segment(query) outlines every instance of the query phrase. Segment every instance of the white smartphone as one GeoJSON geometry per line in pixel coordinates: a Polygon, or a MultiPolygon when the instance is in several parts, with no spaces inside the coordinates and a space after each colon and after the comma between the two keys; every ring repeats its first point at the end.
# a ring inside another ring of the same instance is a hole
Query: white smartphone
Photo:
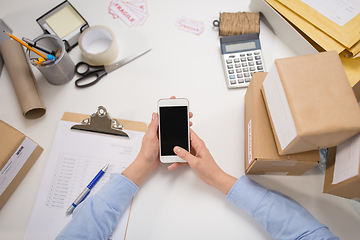
{"type": "Polygon", "coordinates": [[[160,99],[158,102],[159,126],[159,134],[160,156],[160,161],[164,163],[185,162],[174,153],[173,148],[176,146],[180,146],[190,152],[189,122],[189,103],[187,99],[183,98],[178,98],[176,99],[160,99]]]}

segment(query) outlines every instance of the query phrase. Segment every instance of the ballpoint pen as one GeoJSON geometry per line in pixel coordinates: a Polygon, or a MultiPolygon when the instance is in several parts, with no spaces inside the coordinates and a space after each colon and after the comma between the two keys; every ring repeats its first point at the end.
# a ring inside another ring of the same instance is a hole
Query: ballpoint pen
{"type": "Polygon", "coordinates": [[[30,50],[34,52],[45,59],[49,58],[37,50],[31,47],[27,44],[13,35],[5,31],[2,31],[6,34],[11,38],[13,39],[24,46],[30,50]]]}
{"type": "Polygon", "coordinates": [[[66,214],[71,214],[76,207],[85,199],[90,192],[91,190],[98,181],[100,179],[107,169],[109,165],[108,163],[107,165],[103,167],[93,179],[88,185],[75,200],[66,211],[66,214]]]}
{"type": "Polygon", "coordinates": [[[30,47],[36,48],[48,54],[54,55],[55,57],[55,51],[53,51],[41,45],[40,45],[37,43],[27,38],[23,37],[22,40],[27,43],[30,47]]]}

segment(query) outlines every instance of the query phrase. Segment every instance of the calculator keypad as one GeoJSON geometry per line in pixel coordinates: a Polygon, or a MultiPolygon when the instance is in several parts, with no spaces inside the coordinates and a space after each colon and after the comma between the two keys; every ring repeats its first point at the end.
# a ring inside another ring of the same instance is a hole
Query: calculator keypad
{"type": "Polygon", "coordinates": [[[251,78],[254,72],[264,72],[265,70],[261,50],[252,50],[254,51],[249,51],[237,53],[227,54],[223,55],[226,71],[225,70],[227,84],[229,88],[233,88],[246,87],[249,85],[251,78]]]}

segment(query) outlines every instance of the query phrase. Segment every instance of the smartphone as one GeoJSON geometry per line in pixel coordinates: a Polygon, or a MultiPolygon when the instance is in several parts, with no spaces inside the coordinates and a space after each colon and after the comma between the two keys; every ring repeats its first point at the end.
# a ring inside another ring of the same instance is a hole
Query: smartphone
{"type": "Polygon", "coordinates": [[[158,102],[159,126],[159,134],[160,156],[160,161],[164,163],[185,162],[175,154],[173,150],[175,146],[178,146],[190,151],[189,123],[189,103],[187,99],[183,98],[179,98],[175,99],[160,99],[158,102]]]}

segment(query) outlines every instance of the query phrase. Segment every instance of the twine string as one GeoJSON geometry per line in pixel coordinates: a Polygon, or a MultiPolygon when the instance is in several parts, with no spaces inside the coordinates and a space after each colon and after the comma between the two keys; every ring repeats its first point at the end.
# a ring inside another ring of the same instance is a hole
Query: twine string
{"type": "Polygon", "coordinates": [[[237,13],[220,13],[220,19],[219,17],[220,22],[219,33],[220,36],[225,36],[238,35],[252,33],[259,33],[260,28],[259,19],[259,13],[247,12],[239,12],[237,13]]]}

